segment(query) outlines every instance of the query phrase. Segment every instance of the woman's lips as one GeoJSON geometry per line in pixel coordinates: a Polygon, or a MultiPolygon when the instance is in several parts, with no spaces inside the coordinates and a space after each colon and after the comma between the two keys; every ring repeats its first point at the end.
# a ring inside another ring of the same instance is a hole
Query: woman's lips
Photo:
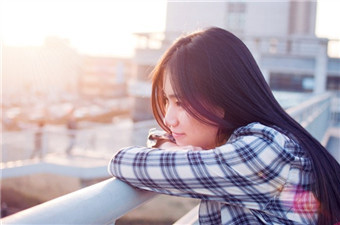
{"type": "Polygon", "coordinates": [[[185,134],[184,133],[180,133],[172,132],[172,136],[176,139],[183,137],[185,134]]]}

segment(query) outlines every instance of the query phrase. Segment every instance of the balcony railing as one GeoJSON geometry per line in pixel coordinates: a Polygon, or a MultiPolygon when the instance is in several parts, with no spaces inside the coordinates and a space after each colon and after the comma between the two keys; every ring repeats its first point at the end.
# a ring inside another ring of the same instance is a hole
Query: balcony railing
{"type": "Polygon", "coordinates": [[[78,191],[60,197],[39,205],[10,216],[3,219],[1,224],[69,224],[113,224],[115,220],[142,204],[156,195],[155,193],[145,191],[137,190],[126,184],[125,183],[113,178],[82,189],[78,191]]]}
{"type": "Polygon", "coordinates": [[[294,107],[290,108],[285,111],[290,115],[306,129],[318,140],[321,142],[322,141],[327,130],[330,124],[331,118],[331,107],[332,93],[326,93],[321,95],[316,96],[294,107]]]}
{"type": "MultiPolygon", "coordinates": [[[[2,220],[2,224],[95,224],[113,224],[119,218],[128,212],[156,196],[157,194],[150,192],[138,190],[116,179],[112,178],[94,185],[55,199],[7,217],[2,220]]],[[[324,134],[329,124],[330,116],[330,110],[331,94],[326,94],[316,97],[305,102],[296,107],[291,108],[286,111],[298,121],[319,140],[323,138],[321,134],[324,134]]],[[[198,209],[196,207],[186,215],[174,224],[197,224],[197,215],[198,209]]]]}

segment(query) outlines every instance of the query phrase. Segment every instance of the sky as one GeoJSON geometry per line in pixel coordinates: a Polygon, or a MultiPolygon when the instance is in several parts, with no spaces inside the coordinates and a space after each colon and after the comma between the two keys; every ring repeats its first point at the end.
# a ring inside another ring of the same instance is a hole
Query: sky
{"type": "Polygon", "coordinates": [[[114,52],[116,54],[129,55],[132,53],[135,41],[134,36],[130,34],[137,32],[157,32],[165,30],[165,24],[166,4],[165,0],[88,0],[2,0],[1,11],[1,27],[3,44],[20,46],[25,45],[41,45],[46,36],[56,36],[70,40],[70,45],[83,53],[108,55],[114,52]]]}
{"type": "MultiPolygon", "coordinates": [[[[135,44],[135,39],[132,33],[141,32],[161,32],[165,30],[166,5],[166,0],[0,0],[1,20],[1,37],[3,45],[17,46],[42,45],[46,36],[55,36],[69,40],[71,46],[81,53],[96,55],[119,55],[128,57],[132,55],[135,44]]],[[[317,36],[335,39],[340,39],[340,29],[336,28],[340,20],[340,0],[318,0],[316,31],[317,36]]]]}

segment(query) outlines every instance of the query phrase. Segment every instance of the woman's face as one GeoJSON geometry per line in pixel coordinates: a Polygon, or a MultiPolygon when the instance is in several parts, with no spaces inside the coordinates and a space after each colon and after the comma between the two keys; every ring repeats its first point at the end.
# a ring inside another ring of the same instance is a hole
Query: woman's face
{"type": "Polygon", "coordinates": [[[216,147],[216,144],[218,128],[215,126],[205,124],[191,116],[181,105],[181,100],[176,98],[172,87],[169,78],[169,74],[165,72],[164,82],[164,86],[163,88],[166,101],[166,111],[165,115],[164,122],[169,128],[171,130],[172,134],[176,141],[177,145],[181,146],[185,146],[189,145],[206,149],[210,149],[216,147]]]}

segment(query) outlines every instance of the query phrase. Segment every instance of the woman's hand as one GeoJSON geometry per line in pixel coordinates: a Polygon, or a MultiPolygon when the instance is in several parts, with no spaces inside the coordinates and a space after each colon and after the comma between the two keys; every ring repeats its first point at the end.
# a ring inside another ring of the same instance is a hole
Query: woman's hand
{"type": "Polygon", "coordinates": [[[164,149],[175,150],[204,150],[200,147],[194,146],[189,145],[187,146],[180,146],[176,144],[175,140],[172,136],[171,134],[164,132],[166,131],[158,130],[154,128],[153,128],[149,130],[149,133],[147,143],[147,147],[154,148],[164,149]]]}

